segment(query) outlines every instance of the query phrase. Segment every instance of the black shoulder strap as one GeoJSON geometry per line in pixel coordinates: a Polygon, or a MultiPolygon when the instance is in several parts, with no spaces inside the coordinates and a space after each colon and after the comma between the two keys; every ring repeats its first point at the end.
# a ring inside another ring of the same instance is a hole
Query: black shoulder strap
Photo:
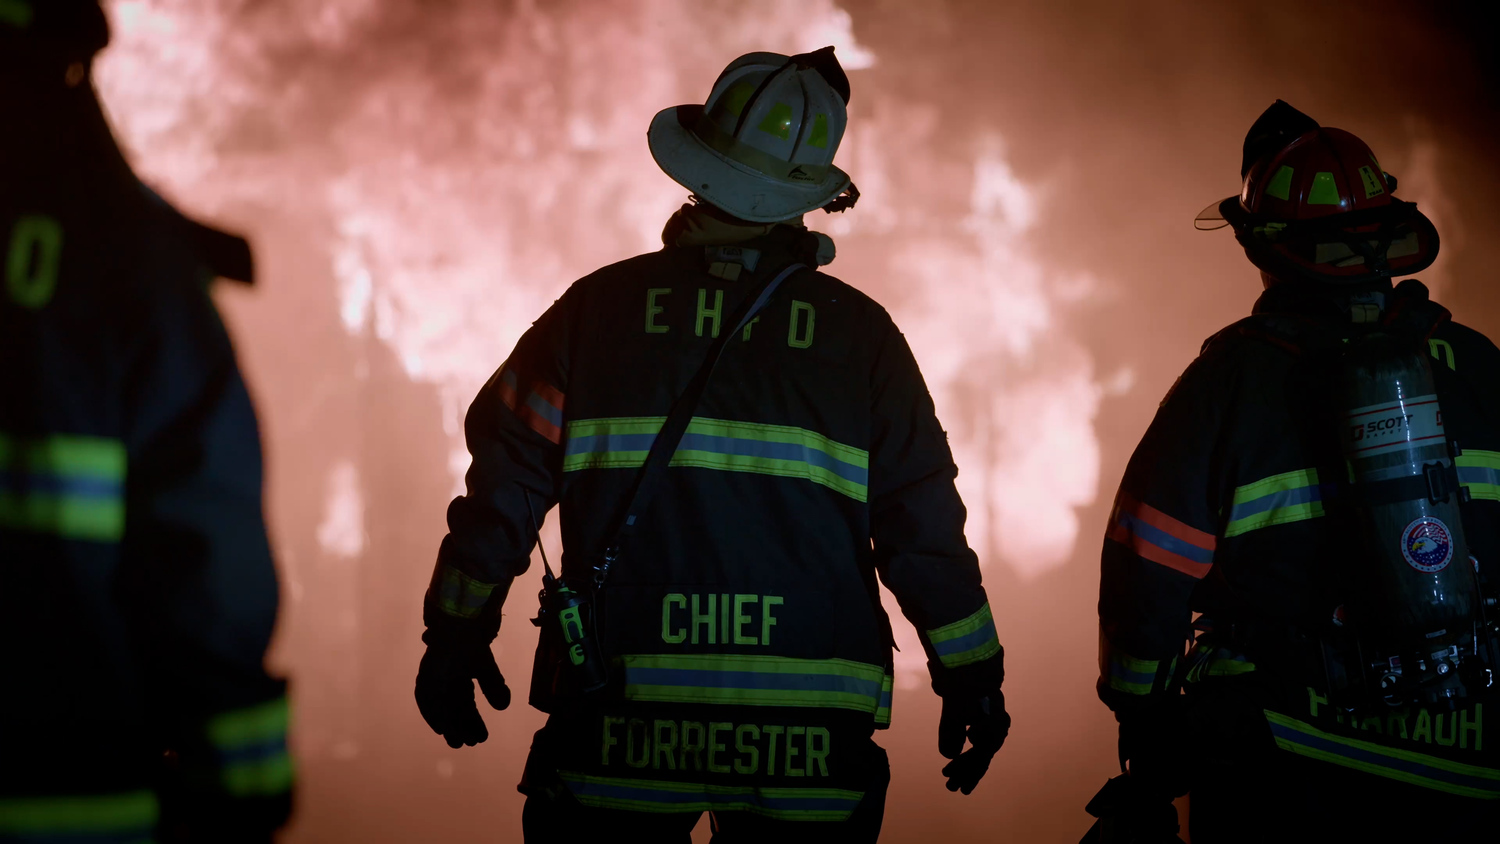
{"type": "Polygon", "coordinates": [[[610,568],[620,556],[622,546],[630,540],[687,428],[726,346],[761,309],[784,280],[794,273],[807,267],[804,263],[793,263],[748,292],[730,320],[734,327],[716,338],[699,369],[672,407],[661,429],[654,439],[627,503],[605,549],[602,562],[595,567],[595,589],[602,588],[610,568]]]}

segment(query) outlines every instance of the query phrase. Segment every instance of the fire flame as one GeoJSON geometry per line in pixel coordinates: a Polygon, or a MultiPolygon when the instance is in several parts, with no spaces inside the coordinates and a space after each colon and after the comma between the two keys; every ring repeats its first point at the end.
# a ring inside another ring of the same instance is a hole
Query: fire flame
{"type": "MultiPolygon", "coordinates": [[[[121,0],[111,7],[118,38],[101,62],[99,84],[127,149],[146,178],[194,209],[216,215],[252,203],[325,217],[331,226],[331,266],[306,268],[310,280],[338,285],[342,323],[353,335],[370,332],[394,349],[409,377],[437,384],[444,399],[456,483],[467,464],[458,423],[469,399],[529,324],[571,280],[620,257],[658,248],[660,226],[684,192],[653,167],[642,137],[651,115],[664,105],[701,99],[723,61],[752,49],[806,50],[832,42],[851,71],[871,67],[876,58],[853,39],[850,15],[827,0],[714,7],[684,2],[587,7],[523,4],[511,15],[471,1],[436,16],[366,0],[241,5],[180,0],[121,0]]],[[[1099,454],[1091,423],[1101,395],[1088,354],[1066,328],[1066,306],[1093,286],[1089,278],[1058,278],[1028,253],[1027,236],[1043,196],[1012,173],[995,129],[975,137],[970,179],[947,187],[970,206],[935,228],[911,222],[934,217],[889,160],[935,154],[929,137],[917,148],[882,144],[891,124],[922,108],[854,75],[855,93],[844,161],[866,192],[864,202],[846,217],[811,221],[842,239],[846,253],[866,234],[896,242],[886,274],[845,278],[878,297],[894,292],[893,313],[912,341],[952,440],[970,516],[970,541],[986,560],[1003,559],[1027,576],[1065,562],[1079,533],[1074,512],[1097,494],[1099,454]]]]}
{"type": "MultiPolygon", "coordinates": [[[[828,0],[792,0],[747,4],[666,0],[628,4],[447,2],[439,15],[417,4],[354,0],[244,3],[189,0],[117,0],[110,7],[117,38],[98,66],[97,82],[124,146],[144,178],[190,211],[230,221],[254,237],[261,257],[308,248],[288,241],[288,226],[327,262],[301,266],[294,277],[267,277],[258,295],[296,309],[290,291],[309,284],[337,290],[337,320],[352,339],[389,347],[409,381],[434,386],[447,436],[445,473],[459,491],[468,462],[460,424],[468,402],[530,323],[574,279],[623,257],[659,248],[659,229],[685,193],[655,168],[645,144],[645,127],[662,106],[701,100],[724,63],[749,50],[805,51],[833,43],[853,78],[852,119],[839,159],[863,190],[860,207],[846,214],[807,220],[838,239],[842,257],[828,270],[886,303],[913,346],[950,437],[969,511],[968,536],[986,567],[1003,560],[1019,577],[1032,578],[1067,561],[1080,532],[1076,512],[1097,496],[1100,455],[1092,421],[1106,389],[1069,322],[1069,308],[1098,286],[1096,279],[1054,273],[1033,254],[1029,238],[1048,193],[1012,171],[998,127],[980,126],[967,138],[937,137],[932,108],[883,82],[874,55],[856,41],[850,15],[828,0]],[[934,190],[930,172],[947,174],[934,190]]],[[[374,474],[342,457],[294,484],[323,490],[322,513],[303,536],[277,535],[280,562],[292,604],[333,610],[308,614],[319,650],[359,654],[359,607],[343,585],[381,549],[366,537],[374,474]]],[[[358,665],[339,659],[306,685],[301,747],[344,760],[359,754],[350,703],[359,689],[358,665]]],[[[369,376],[364,358],[345,370],[262,373],[261,377],[316,380],[318,396],[369,376]]],[[[913,687],[926,672],[913,630],[898,624],[898,685],[913,687]]],[[[278,419],[307,419],[317,407],[262,404],[276,457],[278,419]]],[[[299,340],[252,334],[238,338],[243,347],[299,340]]],[[[375,396],[368,412],[379,416],[397,409],[375,396]]],[[[437,527],[410,520],[408,534],[437,527]]],[[[551,525],[543,539],[557,553],[551,525]]],[[[297,664],[323,664],[303,653],[297,664]]]]}

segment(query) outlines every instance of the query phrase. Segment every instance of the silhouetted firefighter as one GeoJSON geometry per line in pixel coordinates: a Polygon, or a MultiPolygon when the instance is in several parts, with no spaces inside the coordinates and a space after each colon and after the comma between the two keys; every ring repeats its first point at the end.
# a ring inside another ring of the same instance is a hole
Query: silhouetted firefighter
{"type": "Polygon", "coordinates": [[[105,16],[94,2],[0,0],[0,235],[4,280],[0,293],[0,713],[0,842],[267,841],[289,812],[291,771],[285,740],[287,711],[283,683],[267,675],[262,663],[277,609],[276,582],[262,518],[260,450],[252,408],[207,286],[216,274],[249,281],[251,256],[244,241],[190,222],[140,184],[116,147],[89,80],[92,57],[109,41],[105,16]]]}
{"type": "Polygon", "coordinates": [[[1492,841],[1500,792],[1500,741],[1484,737],[1485,714],[1495,723],[1497,638],[1494,577],[1500,549],[1500,353],[1487,338],[1454,322],[1417,280],[1391,281],[1427,268],[1438,255],[1438,232],[1414,204],[1394,198],[1397,184],[1358,137],[1317,123],[1279,100],[1256,121],[1244,142],[1243,191],[1200,214],[1199,228],[1231,226],[1267,288],[1248,317],[1213,336],[1167,396],[1129,465],[1110,518],[1102,560],[1099,694],[1120,719],[1120,753],[1130,772],[1111,781],[1088,808],[1101,819],[1086,841],[1176,841],[1172,798],[1191,791],[1191,836],[1195,844],[1279,841],[1492,841]]]}
{"type": "Polygon", "coordinates": [[[712,813],[717,840],[875,840],[881,823],[890,768],[871,734],[891,721],[892,637],[878,597],[877,574],[920,632],[943,709],[938,738],[950,790],[972,791],[1010,729],[1000,690],[1003,659],[975,557],[965,541],[952,457],[912,354],[886,312],[862,293],[814,269],[833,260],[833,242],[801,225],[803,213],[852,207],[858,191],[832,162],[845,128],[849,84],[830,48],[794,57],[753,52],[728,65],[705,103],[666,109],[653,120],[648,141],[659,166],[694,195],[665,225],[663,250],[614,264],[576,283],[530,329],[470,407],[465,428],[472,459],[467,494],[454,501],[425,606],[427,650],[416,682],[423,717],[456,748],[488,737],[474,702],[474,678],[496,709],[511,698],[489,651],[512,580],[527,569],[540,513],[560,502],[564,554],[560,573],[545,575],[530,703],[551,715],[534,742],[521,790],[528,795],[523,821],[527,841],[684,840],[704,810],[712,813]]]}

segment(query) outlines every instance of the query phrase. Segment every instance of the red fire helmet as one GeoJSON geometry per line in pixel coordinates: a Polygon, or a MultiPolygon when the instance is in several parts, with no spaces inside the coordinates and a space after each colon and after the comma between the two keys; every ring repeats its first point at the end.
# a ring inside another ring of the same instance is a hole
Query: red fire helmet
{"type": "Polygon", "coordinates": [[[1242,169],[1243,191],[1208,207],[1194,221],[1202,231],[1231,226],[1251,262],[1276,279],[1354,284],[1416,273],[1433,264],[1439,248],[1439,236],[1429,219],[1412,203],[1395,198],[1396,178],[1385,173],[1370,148],[1355,135],[1340,129],[1322,127],[1306,115],[1279,100],[1257,119],[1246,138],[1242,169]]]}

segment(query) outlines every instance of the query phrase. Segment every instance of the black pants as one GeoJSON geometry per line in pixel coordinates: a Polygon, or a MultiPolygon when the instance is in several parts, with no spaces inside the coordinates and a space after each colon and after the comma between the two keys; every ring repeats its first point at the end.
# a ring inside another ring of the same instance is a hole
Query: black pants
{"type": "Polygon", "coordinates": [[[1364,844],[1446,842],[1450,844],[1500,840],[1500,802],[1467,799],[1283,752],[1275,762],[1210,771],[1191,791],[1189,827],[1193,844],[1259,844],[1272,842],[1332,844],[1337,841],[1364,844]]]}
{"type": "MultiPolygon", "coordinates": [[[[523,810],[522,822],[525,844],[574,844],[581,841],[691,842],[691,832],[700,819],[702,812],[653,813],[583,806],[564,789],[530,788],[523,810]]],[[[825,844],[829,842],[872,844],[878,840],[889,782],[889,765],[884,751],[873,745],[871,757],[880,761],[870,766],[870,781],[865,788],[863,798],[849,818],[841,822],[783,821],[746,812],[710,812],[714,844],[769,843],[780,844],[825,844]]]]}

